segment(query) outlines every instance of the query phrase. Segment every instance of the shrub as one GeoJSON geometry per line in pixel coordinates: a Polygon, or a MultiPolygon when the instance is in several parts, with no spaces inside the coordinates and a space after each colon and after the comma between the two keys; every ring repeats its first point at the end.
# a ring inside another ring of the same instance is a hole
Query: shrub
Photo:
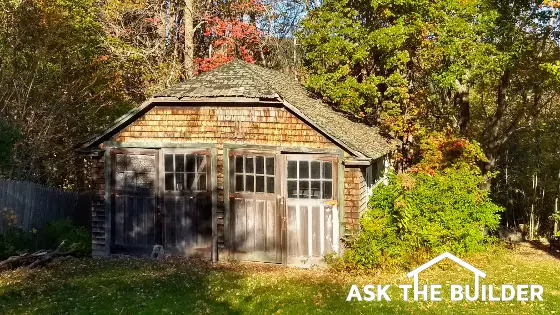
{"type": "Polygon", "coordinates": [[[36,238],[32,232],[27,232],[17,227],[10,227],[7,229],[5,229],[3,234],[0,234],[0,260],[3,260],[11,256],[16,255],[27,252],[33,250],[36,238]]]}
{"type": "Polygon", "coordinates": [[[389,184],[377,186],[370,200],[368,209],[360,220],[361,230],[358,236],[348,244],[350,248],[345,252],[344,259],[347,263],[363,267],[374,267],[412,264],[428,255],[432,256],[447,251],[457,255],[484,250],[492,238],[484,235],[484,229],[496,229],[499,223],[499,212],[504,210],[492,202],[486,190],[480,188],[484,180],[480,174],[468,168],[447,168],[434,174],[420,173],[389,175],[389,184]]]}
{"type": "Polygon", "coordinates": [[[51,222],[47,224],[41,234],[44,248],[48,248],[55,249],[64,239],[68,247],[65,248],[76,250],[77,254],[83,256],[89,255],[91,252],[91,236],[89,232],[86,228],[74,225],[70,219],[64,219],[51,222]]]}
{"type": "Polygon", "coordinates": [[[36,236],[34,231],[28,232],[24,231],[18,224],[18,220],[13,210],[9,210],[6,208],[0,213],[3,231],[0,235],[0,260],[6,259],[10,256],[17,255],[21,253],[30,251],[35,247],[36,241],[36,236]]]}
{"type": "Polygon", "coordinates": [[[41,249],[51,250],[56,248],[63,240],[66,240],[66,245],[63,250],[75,250],[77,256],[85,256],[91,254],[91,237],[89,231],[85,228],[74,225],[70,219],[57,220],[49,223],[43,228],[39,230],[34,229],[30,231],[23,230],[17,223],[17,218],[13,212],[5,209],[3,213],[4,233],[0,235],[0,261],[11,256],[34,251],[41,249]]]}

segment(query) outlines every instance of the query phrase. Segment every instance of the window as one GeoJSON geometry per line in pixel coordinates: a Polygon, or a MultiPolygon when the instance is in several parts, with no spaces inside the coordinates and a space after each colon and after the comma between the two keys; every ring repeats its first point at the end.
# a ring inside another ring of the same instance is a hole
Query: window
{"type": "Polygon", "coordinates": [[[206,191],[207,187],[207,156],[199,154],[164,154],[165,180],[165,191],[206,191]]]}
{"type": "Polygon", "coordinates": [[[371,189],[378,183],[383,179],[385,172],[384,160],[385,159],[381,158],[372,163],[372,165],[368,166],[365,171],[366,178],[366,182],[368,189],[371,189]]]}
{"type": "Polygon", "coordinates": [[[287,182],[288,198],[311,199],[332,199],[333,195],[333,163],[325,161],[288,161],[288,169],[287,182]]]}
{"type": "Polygon", "coordinates": [[[153,192],[154,187],[156,170],[155,165],[155,155],[137,154],[124,154],[118,153],[115,158],[115,186],[116,190],[143,193],[153,192]]]}
{"type": "Polygon", "coordinates": [[[266,193],[274,193],[275,189],[275,161],[274,157],[258,156],[236,156],[233,158],[235,187],[235,192],[266,193]]]}

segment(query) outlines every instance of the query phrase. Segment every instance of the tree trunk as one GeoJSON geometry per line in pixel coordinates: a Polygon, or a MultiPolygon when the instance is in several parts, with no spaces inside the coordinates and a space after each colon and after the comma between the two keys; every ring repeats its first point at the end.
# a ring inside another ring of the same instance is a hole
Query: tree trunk
{"type": "Polygon", "coordinates": [[[185,34],[184,43],[184,67],[185,79],[193,77],[194,73],[194,29],[193,25],[194,21],[194,13],[193,0],[185,0],[184,15],[184,20],[183,18],[185,34]]]}
{"type": "Polygon", "coordinates": [[[506,95],[510,80],[510,72],[507,68],[503,74],[497,88],[497,98],[496,111],[494,115],[486,126],[481,136],[481,143],[488,160],[483,169],[485,173],[493,171],[496,167],[496,163],[499,157],[499,150],[501,145],[508,137],[507,133],[500,136],[501,125],[503,124],[504,116],[507,106],[506,95]]]}
{"type": "Polygon", "coordinates": [[[461,87],[455,95],[455,103],[457,107],[458,113],[458,117],[459,129],[461,134],[465,134],[468,128],[470,121],[470,106],[469,91],[468,87],[461,87]]]}

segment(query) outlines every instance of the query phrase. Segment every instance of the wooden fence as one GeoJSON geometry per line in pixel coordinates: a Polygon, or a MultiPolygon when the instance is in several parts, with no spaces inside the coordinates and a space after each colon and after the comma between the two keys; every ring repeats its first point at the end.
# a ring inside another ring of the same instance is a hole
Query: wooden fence
{"type": "Polygon", "coordinates": [[[27,231],[34,229],[40,229],[51,221],[67,218],[70,218],[75,224],[87,227],[89,228],[91,203],[91,194],[66,191],[62,189],[42,186],[31,182],[24,182],[0,179],[0,234],[3,233],[4,227],[9,223],[15,223],[27,231]]]}

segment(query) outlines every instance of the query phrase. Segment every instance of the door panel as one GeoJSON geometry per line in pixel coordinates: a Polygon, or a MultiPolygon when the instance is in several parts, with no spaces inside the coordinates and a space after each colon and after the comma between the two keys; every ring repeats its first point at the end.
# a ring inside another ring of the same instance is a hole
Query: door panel
{"type": "Polygon", "coordinates": [[[303,260],[311,264],[319,263],[325,255],[336,251],[337,242],[333,242],[336,238],[337,233],[338,211],[334,205],[336,201],[336,172],[337,158],[332,156],[312,155],[287,155],[285,187],[287,198],[287,264],[300,264],[303,260]]]}
{"type": "Polygon", "coordinates": [[[230,158],[230,168],[229,181],[232,191],[230,195],[231,224],[232,228],[232,250],[234,259],[278,263],[282,262],[281,222],[282,212],[279,206],[280,190],[280,183],[277,179],[278,169],[277,159],[273,154],[249,152],[233,152],[230,158]]]}
{"type": "Polygon", "coordinates": [[[212,233],[212,189],[210,184],[211,164],[210,153],[206,150],[164,149],[162,153],[162,176],[161,180],[163,200],[163,214],[164,218],[163,237],[165,250],[188,256],[198,256],[209,257],[211,253],[212,233]]]}
{"type": "Polygon", "coordinates": [[[316,257],[321,258],[325,255],[334,252],[332,238],[333,240],[333,210],[331,205],[323,205],[307,206],[302,202],[300,206],[295,201],[290,201],[287,212],[288,244],[288,256],[293,261],[301,260],[306,257],[316,257]]]}
{"type": "Polygon", "coordinates": [[[211,196],[205,196],[189,197],[187,196],[164,196],[164,234],[164,244],[165,248],[190,256],[206,256],[210,254],[211,238],[212,234],[211,221],[211,196]]]}
{"type": "Polygon", "coordinates": [[[255,261],[272,262],[276,263],[281,262],[278,224],[279,220],[279,215],[276,202],[268,200],[260,200],[248,198],[232,198],[234,231],[234,258],[240,260],[248,260],[255,261]]]}
{"type": "Polygon", "coordinates": [[[113,189],[112,193],[113,203],[113,246],[118,249],[145,249],[153,247],[156,243],[156,203],[157,151],[153,150],[113,150],[111,154],[113,163],[113,189]]]}

